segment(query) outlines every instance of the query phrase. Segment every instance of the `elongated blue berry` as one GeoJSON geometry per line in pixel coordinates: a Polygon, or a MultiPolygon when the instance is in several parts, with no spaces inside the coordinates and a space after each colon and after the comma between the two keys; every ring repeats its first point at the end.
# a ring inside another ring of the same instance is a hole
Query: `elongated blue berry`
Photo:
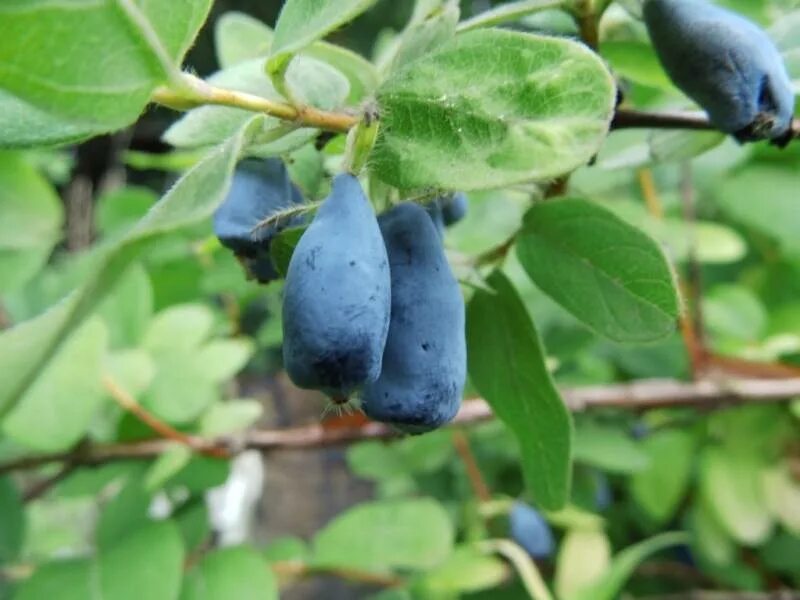
{"type": "Polygon", "coordinates": [[[377,379],[381,369],[381,361],[389,325],[391,284],[387,254],[376,218],[357,178],[347,173],[334,178],[331,194],[322,204],[311,224],[302,236],[292,256],[287,273],[283,309],[283,347],[284,365],[292,381],[300,387],[321,390],[335,399],[346,399],[353,391],[377,379]]]}
{"type": "Polygon", "coordinates": [[[764,31],[742,16],[703,0],[647,0],[644,6],[644,17],[654,47],[663,66],[674,83],[705,110],[716,127],[742,141],[771,139],[781,146],[788,142],[795,102],[792,86],[780,53],[764,31]]]}
{"type": "Polygon", "coordinates": [[[466,373],[465,315],[462,295],[445,257],[440,237],[429,215],[418,205],[406,203],[395,207],[380,218],[380,226],[385,242],[391,270],[391,321],[383,358],[383,367],[380,377],[363,389],[362,406],[366,414],[373,419],[389,423],[409,433],[420,433],[434,429],[450,421],[459,409],[466,373]]]}

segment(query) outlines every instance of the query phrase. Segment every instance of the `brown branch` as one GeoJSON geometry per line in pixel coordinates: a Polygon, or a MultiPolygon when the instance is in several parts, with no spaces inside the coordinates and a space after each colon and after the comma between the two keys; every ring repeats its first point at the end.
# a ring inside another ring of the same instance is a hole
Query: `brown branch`
{"type": "Polygon", "coordinates": [[[228,449],[220,446],[214,442],[188,435],[175,429],[147,411],[123,388],[112,378],[107,375],[103,377],[102,382],[107,392],[121,407],[129,412],[163,438],[182,444],[201,454],[218,458],[226,458],[230,456],[228,449]]]}
{"type": "MultiPolygon", "coordinates": [[[[637,128],[698,130],[703,131],[717,131],[716,127],[712,124],[703,112],[651,112],[628,109],[617,109],[611,124],[611,130],[637,128]]],[[[795,118],[792,123],[791,134],[794,139],[800,137],[800,119],[795,118]]]]}
{"type": "Polygon", "coordinates": [[[453,444],[459,456],[465,467],[467,475],[474,493],[478,500],[483,503],[490,501],[492,497],[491,493],[469,444],[469,441],[465,433],[460,429],[456,429],[453,433],[453,444]]]}
{"type": "MultiPolygon", "coordinates": [[[[787,401],[800,396],[800,377],[788,379],[743,379],[726,381],[707,380],[696,382],[682,382],[674,380],[644,380],[628,384],[564,389],[562,394],[569,409],[574,412],[606,408],[643,411],[656,408],[687,407],[706,409],[750,403],[773,403],[787,401]]],[[[331,429],[319,424],[279,430],[252,430],[239,436],[207,440],[191,439],[203,449],[231,453],[247,449],[255,449],[264,452],[291,449],[308,449],[340,445],[368,439],[388,439],[400,436],[399,432],[384,424],[370,422],[364,425],[331,429]]],[[[0,475],[17,470],[31,469],[55,462],[73,462],[78,465],[96,465],[112,461],[148,458],[162,454],[175,441],[168,439],[152,439],[143,441],[107,444],[84,444],[74,450],[19,458],[0,464],[0,475]]],[[[488,421],[494,417],[486,401],[475,399],[465,402],[452,424],[467,425],[488,421]]]]}
{"type": "Polygon", "coordinates": [[[75,462],[69,461],[62,466],[54,475],[35,483],[24,492],[22,499],[24,503],[32,502],[45,494],[54,486],[69,476],[78,466],[75,462]]]}

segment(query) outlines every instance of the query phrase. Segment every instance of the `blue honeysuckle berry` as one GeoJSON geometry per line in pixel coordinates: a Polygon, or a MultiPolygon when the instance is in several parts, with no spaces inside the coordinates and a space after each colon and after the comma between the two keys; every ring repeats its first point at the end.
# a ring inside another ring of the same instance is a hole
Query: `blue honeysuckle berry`
{"type": "Polygon", "coordinates": [[[296,216],[265,227],[255,227],[262,221],[277,212],[303,203],[302,194],[292,182],[285,166],[279,158],[247,159],[239,164],[234,174],[228,194],[213,216],[213,229],[220,242],[235,253],[251,277],[262,283],[267,283],[279,277],[270,259],[269,249],[273,238],[286,227],[301,225],[307,219],[303,216],[296,216]]]}
{"type": "Polygon", "coordinates": [[[555,545],[552,531],[548,523],[538,511],[524,502],[519,501],[514,503],[509,516],[510,520],[510,532],[511,538],[528,552],[532,557],[540,559],[546,558],[552,555],[555,545]]]}
{"type": "Polygon", "coordinates": [[[348,173],[334,177],[331,193],[323,202],[311,223],[300,239],[290,261],[285,284],[283,308],[283,347],[284,365],[292,381],[299,387],[323,391],[335,400],[348,398],[351,393],[378,378],[389,325],[390,305],[390,271],[385,245],[373,210],[357,178],[348,173]]]}
{"type": "Polygon", "coordinates": [[[792,84],[781,56],[775,45],[760,27],[738,14],[703,0],[645,0],[643,15],[655,50],[663,66],[674,83],[705,110],[716,127],[743,142],[769,138],[779,145],[788,144],[795,103],[792,84]]]}
{"type": "Polygon", "coordinates": [[[382,215],[379,220],[389,259],[392,291],[391,318],[380,378],[363,389],[362,408],[370,418],[390,424],[409,433],[422,433],[436,428],[452,420],[460,406],[466,375],[465,310],[459,286],[448,265],[439,234],[424,208],[412,203],[402,203],[382,215]]]}

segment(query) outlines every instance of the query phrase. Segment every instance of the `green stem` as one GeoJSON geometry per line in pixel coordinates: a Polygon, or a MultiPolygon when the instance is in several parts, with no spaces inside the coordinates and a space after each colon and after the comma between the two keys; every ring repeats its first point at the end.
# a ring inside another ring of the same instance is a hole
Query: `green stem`
{"type": "Polygon", "coordinates": [[[546,585],[537,567],[525,550],[515,543],[506,539],[497,539],[479,542],[477,546],[482,552],[499,554],[508,560],[514,567],[527,592],[533,600],[553,600],[553,597],[546,585]]]}
{"type": "Polygon", "coordinates": [[[345,133],[358,123],[359,117],[350,114],[325,111],[309,106],[295,106],[286,103],[273,101],[253,94],[215,87],[192,75],[183,72],[180,84],[157,88],[152,96],[152,101],[177,110],[185,110],[204,105],[215,105],[232,107],[262,113],[303,126],[341,133],[345,133]]]}

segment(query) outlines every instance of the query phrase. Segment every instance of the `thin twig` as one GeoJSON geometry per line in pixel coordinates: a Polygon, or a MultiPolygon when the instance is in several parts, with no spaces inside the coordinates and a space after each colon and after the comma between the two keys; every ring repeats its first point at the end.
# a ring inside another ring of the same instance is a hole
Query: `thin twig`
{"type": "Polygon", "coordinates": [[[697,251],[696,222],[697,218],[692,168],[690,161],[684,161],[681,166],[681,180],[680,189],[681,193],[683,217],[688,230],[687,275],[684,290],[688,303],[687,313],[682,316],[683,322],[681,328],[691,361],[692,373],[695,378],[700,377],[706,365],[708,353],[705,335],[702,302],[703,291],[702,278],[702,270],[697,251]]]}
{"type": "Polygon", "coordinates": [[[102,380],[104,387],[109,394],[121,407],[129,412],[163,438],[186,446],[203,455],[219,458],[226,458],[230,456],[228,449],[212,441],[212,442],[188,435],[175,429],[147,411],[121,386],[109,375],[105,375],[102,380]]]}
{"type": "MultiPolygon", "coordinates": [[[[611,130],[637,128],[660,129],[674,129],[708,131],[718,131],[703,112],[652,112],[627,109],[617,109],[611,124],[611,130]]],[[[800,119],[796,118],[792,122],[791,133],[793,138],[800,138],[800,119]]]]}
{"type": "MultiPolygon", "coordinates": [[[[562,393],[566,404],[574,413],[593,409],[610,408],[640,411],[659,408],[690,407],[705,409],[739,405],[746,403],[772,403],[788,401],[800,396],[800,377],[789,379],[751,379],[687,382],[672,380],[644,380],[628,384],[564,389],[562,393]]],[[[287,429],[249,431],[238,437],[202,441],[203,449],[215,449],[232,453],[247,449],[254,449],[264,452],[292,449],[309,449],[340,445],[368,439],[389,439],[402,435],[396,430],[382,423],[369,422],[364,425],[331,429],[319,424],[287,429]]],[[[78,448],[62,452],[24,457],[0,463],[0,475],[17,470],[33,469],[51,463],[70,461],[80,465],[97,465],[112,461],[151,458],[165,452],[174,441],[170,439],[152,439],[142,441],[107,444],[84,444],[78,448]]],[[[484,422],[493,419],[493,413],[485,401],[476,399],[465,402],[452,424],[457,426],[484,422]]]]}
{"type": "Polygon", "coordinates": [[[25,491],[22,497],[24,503],[32,502],[42,496],[54,486],[70,475],[78,466],[75,462],[67,462],[61,467],[57,473],[47,478],[35,483],[25,491]]]}
{"type": "Polygon", "coordinates": [[[488,502],[492,499],[492,495],[470,446],[469,441],[465,433],[460,429],[456,429],[453,433],[453,444],[459,456],[465,467],[467,475],[474,493],[478,500],[482,503],[488,502]]]}

